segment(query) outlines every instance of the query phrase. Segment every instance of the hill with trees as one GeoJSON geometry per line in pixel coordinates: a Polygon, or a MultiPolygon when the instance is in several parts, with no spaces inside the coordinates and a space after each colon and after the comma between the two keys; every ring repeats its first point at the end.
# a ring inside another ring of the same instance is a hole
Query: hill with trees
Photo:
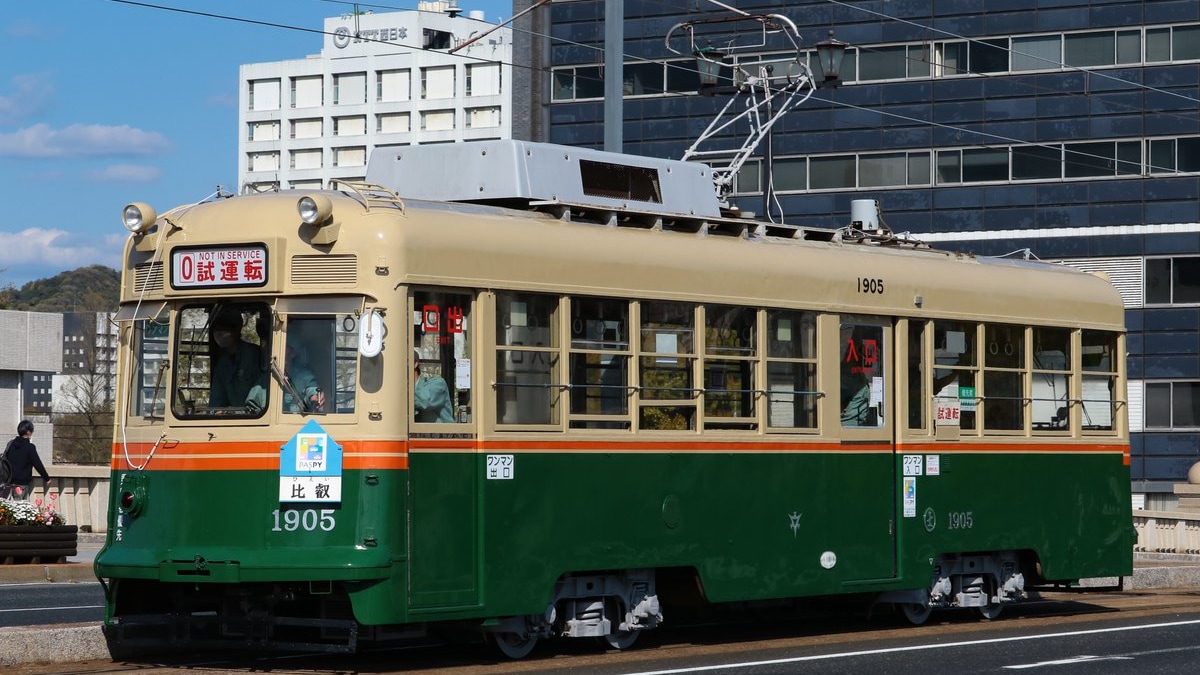
{"type": "Polygon", "coordinates": [[[0,289],[0,309],[42,312],[115,312],[119,301],[120,275],[118,270],[100,265],[92,265],[64,272],[48,278],[31,281],[18,288],[11,286],[0,289]]]}

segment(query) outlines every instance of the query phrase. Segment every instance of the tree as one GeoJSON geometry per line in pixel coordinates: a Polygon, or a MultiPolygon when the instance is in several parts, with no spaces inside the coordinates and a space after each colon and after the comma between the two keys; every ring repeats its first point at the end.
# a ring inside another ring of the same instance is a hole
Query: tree
{"type": "Polygon", "coordinates": [[[55,378],[61,385],[56,387],[54,402],[55,447],[57,455],[64,461],[78,463],[107,463],[111,450],[114,405],[115,363],[113,356],[117,339],[115,331],[111,329],[107,315],[102,313],[79,313],[72,315],[64,315],[64,319],[82,325],[77,330],[85,339],[70,344],[80,346],[68,349],[64,356],[64,374],[55,378]]]}

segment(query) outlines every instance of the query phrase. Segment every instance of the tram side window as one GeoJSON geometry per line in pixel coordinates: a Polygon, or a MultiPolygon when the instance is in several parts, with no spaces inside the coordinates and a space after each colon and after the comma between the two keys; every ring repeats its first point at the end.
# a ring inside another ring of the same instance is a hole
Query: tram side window
{"type": "Polygon", "coordinates": [[[976,430],[978,362],[977,351],[978,325],[971,322],[949,321],[935,321],[934,326],[934,371],[935,423],[939,425],[959,426],[961,430],[976,430]]]}
{"type": "Polygon", "coordinates": [[[1035,431],[1064,431],[1070,428],[1070,375],[1072,359],[1071,346],[1072,329],[1035,327],[1033,331],[1032,424],[1035,431]]]}
{"type": "Polygon", "coordinates": [[[1118,334],[1113,332],[1090,330],[1082,330],[1081,356],[1083,373],[1082,388],[1082,423],[1085,430],[1113,431],[1116,407],[1119,402],[1114,394],[1117,390],[1117,364],[1118,334]]]}
{"type": "Polygon", "coordinates": [[[640,341],[641,356],[639,360],[641,401],[639,413],[639,427],[645,429],[694,430],[696,426],[697,393],[694,384],[695,344],[694,338],[695,308],[692,304],[672,302],[642,302],[641,306],[640,341]]]}
{"type": "Polygon", "coordinates": [[[630,356],[629,303],[624,300],[579,297],[571,299],[571,335],[569,361],[570,377],[570,427],[584,429],[619,429],[626,430],[631,429],[629,373],[630,356]]]}
{"type": "Polygon", "coordinates": [[[767,310],[767,376],[766,391],[768,427],[774,429],[816,429],[818,392],[816,385],[816,315],[812,313],[783,310],[767,310]]]}
{"type": "Polygon", "coordinates": [[[1024,417],[1026,408],[1024,392],[1025,370],[1025,326],[987,324],[984,329],[985,349],[983,354],[984,366],[982,400],[984,431],[1023,431],[1025,427],[1024,417]]]}
{"type": "Polygon", "coordinates": [[[758,354],[757,337],[757,309],[742,307],[715,305],[705,305],[704,360],[704,428],[722,428],[757,429],[755,368],[758,354]]]}
{"type": "Polygon", "coordinates": [[[135,385],[132,389],[132,417],[161,418],[165,415],[168,382],[165,370],[169,363],[167,359],[168,349],[168,318],[165,311],[160,317],[133,321],[134,339],[134,359],[135,385]]]}
{"type": "Polygon", "coordinates": [[[421,423],[468,423],[472,421],[472,372],[471,353],[473,330],[471,309],[473,294],[460,292],[426,291],[414,291],[413,296],[414,326],[413,401],[415,421],[421,423]]]}
{"type": "Polygon", "coordinates": [[[266,407],[266,398],[249,402],[251,390],[258,386],[269,392],[271,311],[266,305],[259,303],[218,303],[211,305],[185,307],[179,314],[174,351],[174,374],[171,396],[173,414],[181,418],[220,416],[254,418],[261,417],[266,407]]]}
{"type": "Polygon", "coordinates": [[[497,421],[502,425],[545,425],[558,423],[561,392],[558,373],[558,356],[559,340],[557,327],[559,299],[555,296],[526,293],[499,293],[496,297],[497,330],[496,383],[497,421]]]}
{"type": "Polygon", "coordinates": [[[910,319],[907,323],[907,349],[908,353],[907,372],[908,395],[906,403],[908,408],[908,428],[914,430],[926,430],[928,426],[928,406],[932,396],[926,389],[924,378],[927,367],[924,347],[925,323],[910,319]]]}

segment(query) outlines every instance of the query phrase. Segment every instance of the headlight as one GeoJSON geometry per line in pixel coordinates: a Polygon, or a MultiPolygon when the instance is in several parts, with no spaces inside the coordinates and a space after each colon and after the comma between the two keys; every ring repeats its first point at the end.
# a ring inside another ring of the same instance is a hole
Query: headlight
{"type": "Polygon", "coordinates": [[[141,474],[123,474],[120,479],[117,488],[119,490],[117,507],[120,513],[136,517],[144,511],[147,505],[148,489],[146,477],[141,474]]]}
{"type": "Polygon", "coordinates": [[[151,229],[156,222],[157,216],[155,209],[147,204],[138,202],[134,202],[124,207],[122,214],[122,221],[125,228],[129,231],[135,234],[143,234],[151,229]]]}
{"type": "Polygon", "coordinates": [[[304,196],[299,199],[297,206],[300,217],[305,224],[319,226],[329,221],[332,213],[332,204],[330,199],[324,195],[317,194],[304,196]]]}

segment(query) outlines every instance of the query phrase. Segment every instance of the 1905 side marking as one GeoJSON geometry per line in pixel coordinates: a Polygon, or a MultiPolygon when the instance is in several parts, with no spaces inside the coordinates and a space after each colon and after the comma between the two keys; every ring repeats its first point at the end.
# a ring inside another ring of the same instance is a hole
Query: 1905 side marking
{"type": "Polygon", "coordinates": [[[875,294],[884,294],[884,280],[880,278],[876,278],[858,277],[858,293],[875,294]]]}

